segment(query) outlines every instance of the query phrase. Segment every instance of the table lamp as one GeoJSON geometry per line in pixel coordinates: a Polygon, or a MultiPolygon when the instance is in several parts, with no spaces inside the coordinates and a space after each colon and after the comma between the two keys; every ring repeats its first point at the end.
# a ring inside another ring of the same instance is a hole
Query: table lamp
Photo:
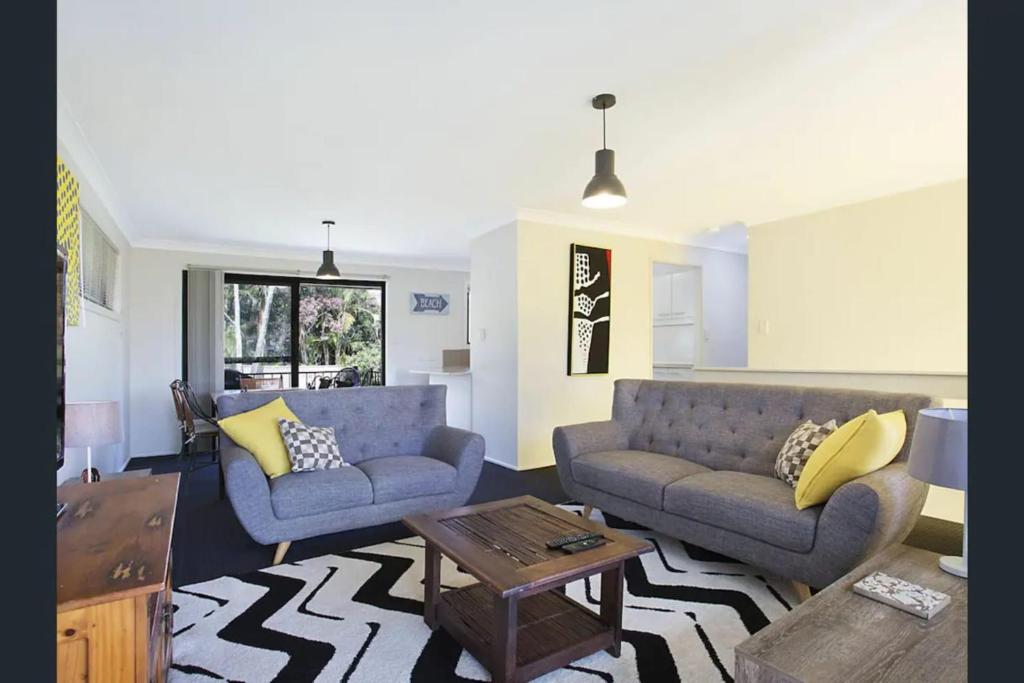
{"type": "Polygon", "coordinates": [[[91,448],[120,443],[123,437],[121,427],[119,404],[115,401],[95,401],[91,402],[70,402],[65,405],[65,447],[86,447],[87,457],[87,481],[93,482],[91,455],[91,448]]]}
{"type": "Polygon", "coordinates": [[[932,408],[919,411],[909,455],[909,474],[919,480],[940,486],[964,491],[963,556],[945,556],[940,558],[940,567],[947,572],[966,579],[968,564],[967,465],[967,409],[932,408]]]}

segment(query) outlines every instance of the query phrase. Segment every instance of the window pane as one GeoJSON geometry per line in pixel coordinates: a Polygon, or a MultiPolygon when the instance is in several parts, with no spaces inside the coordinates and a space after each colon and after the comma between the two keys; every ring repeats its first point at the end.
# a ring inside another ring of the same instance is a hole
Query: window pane
{"type": "Polygon", "coordinates": [[[300,288],[299,321],[300,386],[306,386],[321,378],[331,378],[344,368],[356,368],[363,384],[383,384],[382,372],[383,346],[381,315],[381,292],[380,288],[338,285],[302,284],[300,288]]]}
{"type": "Polygon", "coordinates": [[[250,388],[291,387],[291,290],[288,286],[240,283],[227,283],[224,287],[224,329],[225,389],[240,388],[243,382],[250,388]]]}
{"type": "Polygon", "coordinates": [[[112,310],[114,306],[114,295],[116,283],[118,251],[87,212],[81,211],[82,226],[82,267],[83,294],[87,300],[112,310]]]}

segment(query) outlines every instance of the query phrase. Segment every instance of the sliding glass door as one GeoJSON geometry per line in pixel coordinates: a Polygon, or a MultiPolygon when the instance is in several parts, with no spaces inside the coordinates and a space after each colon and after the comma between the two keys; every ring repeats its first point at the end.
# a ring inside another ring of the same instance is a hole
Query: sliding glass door
{"type": "Polygon", "coordinates": [[[279,388],[292,387],[292,344],[291,323],[292,289],[287,283],[279,284],[255,282],[246,279],[230,280],[226,275],[224,290],[224,346],[225,388],[239,388],[239,377],[258,378],[261,386],[279,388]]]}
{"type": "Polygon", "coordinates": [[[224,342],[225,388],[273,388],[325,386],[341,373],[347,383],[384,384],[384,351],[384,282],[342,280],[329,282],[283,277],[226,274],[224,290],[224,342]]]}
{"type": "Polygon", "coordinates": [[[356,368],[360,376],[361,384],[383,384],[383,288],[349,285],[301,283],[299,289],[299,378],[306,383],[334,376],[344,368],[356,368]]]}

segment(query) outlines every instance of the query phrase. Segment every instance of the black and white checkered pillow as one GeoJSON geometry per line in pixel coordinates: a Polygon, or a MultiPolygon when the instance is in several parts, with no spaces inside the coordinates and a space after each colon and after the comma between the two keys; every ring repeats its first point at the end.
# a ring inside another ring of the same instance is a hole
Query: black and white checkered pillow
{"type": "Polygon", "coordinates": [[[342,457],[335,436],[334,428],[309,426],[300,422],[278,419],[280,431],[292,464],[292,472],[332,469],[347,466],[342,457]]]}
{"type": "Polygon", "coordinates": [[[817,447],[832,433],[837,429],[837,421],[833,419],[822,425],[818,425],[809,420],[798,427],[785,441],[776,459],[775,468],[776,476],[795,488],[807,462],[817,447]]]}

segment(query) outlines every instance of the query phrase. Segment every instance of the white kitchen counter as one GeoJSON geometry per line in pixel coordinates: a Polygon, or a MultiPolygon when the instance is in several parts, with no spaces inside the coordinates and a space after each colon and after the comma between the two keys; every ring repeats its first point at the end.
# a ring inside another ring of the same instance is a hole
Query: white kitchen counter
{"type": "Polygon", "coordinates": [[[409,370],[410,374],[427,375],[429,384],[447,386],[446,401],[447,425],[468,430],[472,430],[472,383],[471,372],[469,368],[435,368],[437,369],[409,370]]]}
{"type": "Polygon", "coordinates": [[[459,368],[457,369],[436,369],[414,370],[409,370],[410,375],[411,374],[442,375],[452,376],[467,375],[471,374],[470,368],[459,368]]]}

